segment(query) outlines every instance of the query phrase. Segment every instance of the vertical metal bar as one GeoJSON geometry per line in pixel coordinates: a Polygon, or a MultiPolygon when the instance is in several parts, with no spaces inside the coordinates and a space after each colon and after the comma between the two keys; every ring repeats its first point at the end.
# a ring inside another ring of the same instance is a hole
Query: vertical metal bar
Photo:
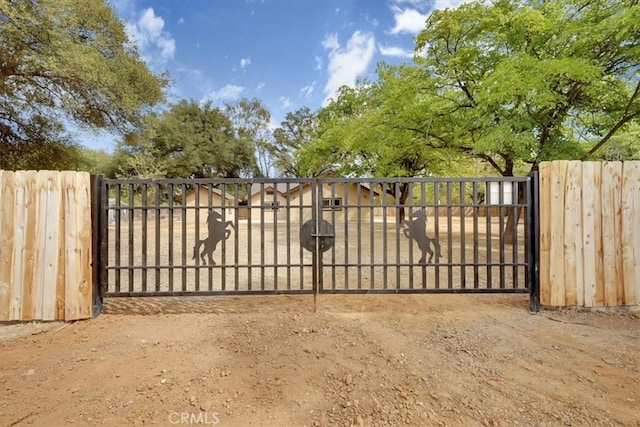
{"type": "Polygon", "coordinates": [[[129,292],[134,291],[134,269],[132,268],[135,264],[135,243],[134,232],[135,228],[134,221],[135,210],[133,208],[135,204],[134,199],[134,184],[130,182],[127,184],[128,194],[128,233],[128,288],[129,292]]]}
{"type": "MultiPolygon", "coordinates": [[[[291,210],[291,189],[290,184],[288,181],[286,184],[286,274],[287,290],[291,290],[291,210]]],[[[300,198],[300,204],[303,204],[302,198],[300,198]]],[[[303,193],[299,193],[300,197],[303,193]]]]}
{"type": "Polygon", "coordinates": [[[362,226],[362,218],[361,213],[362,209],[361,192],[361,187],[360,182],[354,184],[356,187],[357,219],[357,288],[358,290],[362,289],[362,226]]]}
{"type": "Polygon", "coordinates": [[[148,242],[148,219],[147,215],[148,211],[148,184],[145,182],[141,184],[142,186],[142,202],[141,200],[142,206],[141,218],[142,224],[142,240],[141,244],[142,260],[142,291],[145,292],[147,291],[147,286],[148,264],[147,260],[148,242]]]}
{"type": "MultiPolygon", "coordinates": [[[[312,286],[314,297],[314,309],[317,295],[320,291],[320,286],[318,270],[319,266],[319,243],[317,237],[315,240],[315,249],[312,255],[312,286]]],[[[312,223],[315,224],[315,234],[318,234],[318,217],[316,209],[317,209],[317,201],[319,196],[317,187],[318,185],[318,179],[316,179],[311,182],[311,215],[312,223]]]]}
{"type": "MultiPolygon", "coordinates": [[[[440,193],[439,182],[435,180],[434,185],[434,202],[435,206],[434,211],[435,212],[434,219],[434,226],[435,228],[434,233],[436,241],[440,244],[440,229],[439,231],[440,214],[439,210],[440,206],[440,193]]],[[[438,289],[440,288],[440,262],[439,257],[435,257],[435,288],[438,289]]]]}
{"type": "MultiPolygon", "coordinates": [[[[265,195],[265,185],[263,181],[260,185],[260,207],[261,205],[260,213],[261,217],[260,226],[260,270],[261,274],[260,283],[260,289],[263,290],[265,289],[265,238],[264,234],[265,228],[265,195]]],[[[273,216],[273,211],[271,211],[271,215],[273,216]]]]}
{"type": "MultiPolygon", "coordinates": [[[[120,267],[121,265],[121,217],[122,213],[121,204],[121,183],[117,183],[115,186],[115,204],[114,208],[116,209],[115,222],[116,220],[115,229],[115,266],[120,267]]],[[[116,292],[121,292],[121,276],[122,270],[118,268],[115,271],[115,288],[116,292]]]]}
{"type": "MultiPolygon", "coordinates": [[[[208,238],[212,238],[211,233],[211,227],[210,223],[213,219],[210,214],[213,210],[213,184],[209,183],[207,186],[207,226],[208,238]]],[[[208,285],[207,289],[212,292],[213,288],[213,268],[210,262],[208,262],[208,269],[207,267],[208,275],[208,285]]]]}
{"type": "Polygon", "coordinates": [[[480,201],[478,195],[478,182],[474,180],[473,185],[473,253],[473,282],[474,288],[479,288],[479,265],[478,267],[479,259],[479,231],[478,229],[479,225],[478,221],[479,213],[480,206],[479,205],[480,201]]]}
{"type": "Polygon", "coordinates": [[[500,181],[498,185],[499,191],[499,256],[499,282],[500,282],[499,286],[501,289],[505,287],[505,236],[504,217],[506,210],[504,203],[504,187],[507,182],[500,181]]]}
{"type": "Polygon", "coordinates": [[[447,230],[448,228],[447,236],[448,248],[447,252],[448,266],[447,268],[448,272],[448,279],[447,281],[449,290],[453,287],[453,269],[452,265],[453,261],[453,225],[452,220],[453,212],[452,203],[453,205],[452,192],[452,182],[447,181],[446,185],[447,195],[447,230]]]}
{"type": "Polygon", "coordinates": [[[234,186],[234,195],[233,216],[235,227],[233,231],[234,239],[234,262],[235,266],[234,271],[234,288],[237,292],[239,289],[239,266],[238,268],[239,260],[239,238],[238,234],[239,230],[239,222],[238,218],[239,210],[239,191],[238,189],[239,183],[235,181],[234,186]]]}
{"type": "Polygon", "coordinates": [[[101,175],[90,174],[90,197],[91,219],[91,258],[90,260],[92,281],[91,279],[92,299],[92,317],[96,317],[102,312],[103,302],[103,295],[100,280],[101,267],[100,248],[100,240],[103,235],[102,231],[103,225],[102,205],[101,204],[102,199],[101,194],[102,187],[101,182],[101,175]]]}
{"type": "Polygon", "coordinates": [[[181,220],[182,224],[181,231],[182,236],[181,241],[182,264],[181,269],[181,282],[182,280],[181,288],[183,291],[187,291],[187,272],[186,268],[187,260],[187,243],[186,239],[187,233],[186,222],[187,224],[186,209],[186,186],[183,182],[181,185],[181,220]]]}
{"type": "Polygon", "coordinates": [[[387,190],[388,183],[382,181],[380,185],[381,187],[382,206],[383,232],[382,250],[383,258],[383,289],[387,290],[388,286],[388,231],[387,227],[388,215],[387,208],[388,210],[387,195],[387,190]]]}
{"type": "Polygon", "coordinates": [[[525,194],[527,202],[526,213],[525,236],[525,254],[527,261],[525,269],[525,273],[530,291],[530,311],[535,312],[540,311],[540,288],[539,277],[540,247],[540,225],[539,220],[540,216],[539,211],[540,196],[539,191],[539,172],[534,170],[527,180],[525,194]]]}
{"type": "Polygon", "coordinates": [[[159,266],[161,265],[161,256],[160,258],[161,251],[160,247],[161,235],[161,193],[162,191],[161,184],[157,183],[154,183],[155,201],[155,271],[155,291],[158,292],[161,290],[161,271],[159,266]]]}
{"type": "Polygon", "coordinates": [[[466,289],[466,250],[465,237],[466,208],[466,204],[465,199],[466,193],[465,189],[466,183],[461,181],[459,184],[459,198],[460,220],[460,256],[461,288],[466,289]]]}
{"type": "Polygon", "coordinates": [[[278,261],[277,252],[278,246],[277,242],[278,238],[278,216],[280,207],[277,198],[279,192],[277,188],[278,183],[274,183],[273,202],[274,206],[273,215],[273,263],[274,273],[273,271],[274,290],[277,290],[278,286],[278,261]]]}
{"type": "MultiPolygon", "coordinates": [[[[336,198],[335,189],[335,182],[330,184],[331,186],[331,197],[330,201],[329,206],[331,217],[331,222],[334,226],[335,231],[336,215],[336,209],[335,202],[336,198]]],[[[336,260],[336,245],[334,244],[331,249],[331,263],[332,289],[335,289],[336,283],[336,266],[335,268],[336,260]]],[[[324,212],[324,198],[321,201],[322,206],[321,207],[324,212]]],[[[346,221],[348,220],[345,216],[342,220],[346,221]]],[[[335,243],[335,236],[334,241],[335,243]]]]}
{"type": "MultiPolygon", "coordinates": [[[[298,242],[298,250],[299,272],[299,289],[304,289],[304,251],[301,242],[298,242]]],[[[298,213],[300,226],[305,223],[304,216],[304,212],[306,208],[307,210],[304,200],[304,187],[307,183],[299,183],[298,193],[300,202],[299,203],[299,211],[298,213]]],[[[310,194],[312,199],[314,198],[313,185],[309,184],[312,188],[310,194]]]]}
{"type": "Polygon", "coordinates": [[[375,289],[375,225],[374,218],[375,214],[374,209],[375,194],[373,190],[373,183],[369,182],[368,181],[367,185],[369,197],[369,203],[370,243],[369,241],[370,249],[370,287],[375,289]]]}
{"type": "Polygon", "coordinates": [[[518,245],[518,226],[520,209],[519,204],[520,199],[519,195],[520,191],[520,181],[512,183],[512,201],[514,205],[512,213],[514,219],[512,222],[514,228],[510,231],[513,237],[512,246],[512,275],[513,287],[516,288],[520,287],[519,285],[518,262],[519,258],[518,245]]]}
{"type": "MultiPolygon", "coordinates": [[[[317,180],[317,195],[313,199],[316,204],[315,209],[316,213],[315,230],[315,235],[321,234],[319,226],[320,222],[323,218],[322,207],[322,200],[324,192],[324,187],[325,183],[321,180],[317,180]]],[[[316,237],[314,240],[315,244],[315,257],[317,261],[317,275],[318,279],[317,293],[321,292],[324,288],[324,267],[323,254],[320,249],[320,238],[316,237]]],[[[314,299],[314,313],[316,306],[316,302],[314,299]]],[[[333,283],[332,287],[336,285],[333,283]]]]}
{"type": "MultiPolygon", "coordinates": [[[[425,209],[426,214],[426,206],[427,202],[426,197],[426,182],[422,180],[421,185],[421,201],[420,203],[423,209],[425,209]]],[[[421,267],[421,276],[422,288],[425,289],[427,288],[427,276],[426,271],[427,273],[426,262],[421,267]]],[[[439,253],[437,247],[434,248],[435,254],[436,259],[439,253]]],[[[438,243],[436,240],[436,246],[438,243]]]]}
{"type": "MultiPolygon", "coordinates": [[[[344,183],[343,186],[344,200],[348,202],[344,206],[344,237],[345,241],[344,245],[345,249],[344,254],[345,269],[344,286],[345,290],[349,288],[349,255],[351,251],[349,247],[349,237],[348,239],[349,232],[348,221],[350,205],[348,194],[348,184],[344,183]]],[[[335,289],[335,283],[334,286],[335,289]]]]}
{"type": "MultiPolygon", "coordinates": [[[[222,291],[226,291],[226,237],[224,234],[221,239],[221,250],[220,262],[221,268],[220,272],[221,276],[221,287],[222,291]]],[[[220,198],[220,211],[222,218],[221,220],[224,225],[223,227],[226,227],[226,184],[223,183],[219,186],[221,187],[220,198]]]]}
{"type": "Polygon", "coordinates": [[[174,213],[173,209],[174,188],[174,184],[169,182],[168,187],[168,262],[169,268],[168,289],[171,293],[174,289],[174,285],[173,281],[174,277],[174,268],[172,267],[174,264],[173,256],[174,248],[173,242],[174,232],[174,213]]]}
{"type": "Polygon", "coordinates": [[[108,206],[109,204],[109,187],[106,182],[102,181],[101,185],[100,220],[101,227],[100,228],[100,266],[99,271],[101,295],[104,297],[109,290],[109,274],[107,268],[109,265],[109,214],[108,206]]]}
{"type": "MultiPolygon", "coordinates": [[[[408,246],[409,252],[409,288],[412,289],[414,288],[414,270],[413,266],[414,262],[413,253],[413,241],[407,238],[409,247],[408,246]]],[[[408,200],[409,198],[408,210],[406,213],[408,220],[411,220],[411,215],[413,214],[413,210],[414,206],[412,197],[413,191],[412,183],[408,183],[408,195],[409,193],[408,200]]],[[[425,221],[425,227],[426,225],[426,219],[425,221]]]]}
{"type": "Polygon", "coordinates": [[[487,180],[486,185],[486,191],[485,195],[487,201],[486,222],[486,268],[487,272],[486,285],[488,289],[492,289],[492,238],[491,221],[492,223],[491,214],[491,210],[493,206],[493,200],[491,200],[491,182],[487,180]]]}
{"type": "Polygon", "coordinates": [[[252,197],[254,193],[254,189],[257,188],[258,184],[248,183],[248,192],[247,215],[247,247],[247,276],[248,274],[247,290],[250,291],[252,290],[252,247],[252,214],[253,208],[252,197]]]}
{"type": "Polygon", "coordinates": [[[200,185],[195,183],[194,190],[195,190],[194,197],[194,203],[195,207],[194,211],[195,233],[194,251],[195,273],[195,291],[200,291],[200,258],[198,252],[200,245],[200,189],[200,185]]]}
{"type": "Polygon", "coordinates": [[[406,211],[404,206],[401,202],[400,198],[401,192],[401,184],[398,180],[394,184],[394,201],[396,209],[396,274],[396,289],[399,289],[401,286],[401,271],[400,244],[400,234],[398,231],[399,227],[401,224],[400,220],[401,220],[400,212],[404,212],[406,216],[406,211]]]}

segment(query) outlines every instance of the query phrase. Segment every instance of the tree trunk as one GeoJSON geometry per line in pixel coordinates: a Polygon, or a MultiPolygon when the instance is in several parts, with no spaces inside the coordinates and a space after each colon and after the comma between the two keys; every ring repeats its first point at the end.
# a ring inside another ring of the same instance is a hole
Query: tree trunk
{"type": "MultiPolygon", "coordinates": [[[[517,227],[524,208],[520,207],[515,211],[511,208],[507,208],[507,220],[503,232],[503,236],[505,244],[512,244],[516,241],[517,231],[517,227]],[[514,213],[516,214],[514,219],[514,213]]],[[[519,182],[517,188],[518,193],[517,202],[519,205],[524,204],[527,196],[526,194],[526,186],[524,182],[519,182]]],[[[538,165],[534,164],[531,168],[530,173],[538,170],[538,165]]]]}
{"type": "Polygon", "coordinates": [[[408,197],[409,183],[404,183],[398,184],[392,183],[390,184],[381,184],[381,187],[383,187],[383,192],[393,197],[394,201],[398,200],[398,206],[396,206],[396,217],[397,223],[399,226],[406,217],[405,208],[404,206],[408,197]]]}

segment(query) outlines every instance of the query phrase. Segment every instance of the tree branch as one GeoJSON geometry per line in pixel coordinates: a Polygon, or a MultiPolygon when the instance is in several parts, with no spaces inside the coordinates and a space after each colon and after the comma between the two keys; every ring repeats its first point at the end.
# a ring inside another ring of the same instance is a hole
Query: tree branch
{"type": "Polygon", "coordinates": [[[638,82],[634,91],[634,92],[626,106],[622,118],[618,122],[587,154],[591,155],[598,151],[619,129],[631,120],[637,117],[640,117],[640,111],[630,114],[629,113],[631,106],[635,100],[640,94],[640,82],[638,82]]]}

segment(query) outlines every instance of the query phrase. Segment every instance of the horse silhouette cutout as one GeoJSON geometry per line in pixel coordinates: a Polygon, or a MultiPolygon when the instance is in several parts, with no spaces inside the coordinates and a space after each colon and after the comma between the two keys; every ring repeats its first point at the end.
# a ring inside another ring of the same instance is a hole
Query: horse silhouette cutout
{"type": "Polygon", "coordinates": [[[432,261],[435,254],[439,259],[442,255],[440,245],[437,239],[429,237],[426,232],[426,227],[427,219],[425,209],[421,209],[411,214],[412,220],[403,220],[400,225],[407,227],[403,229],[404,236],[417,243],[422,255],[418,262],[421,264],[430,264],[432,261]],[[429,253],[429,259],[426,261],[426,254],[429,253]]]}
{"type": "Polygon", "coordinates": [[[231,234],[231,230],[226,227],[231,226],[232,229],[236,230],[235,226],[232,221],[223,222],[223,216],[211,209],[207,218],[208,230],[209,234],[206,238],[197,240],[194,249],[193,259],[197,258],[201,246],[204,245],[203,251],[199,254],[203,264],[206,264],[205,255],[208,256],[209,265],[214,265],[216,264],[213,258],[213,252],[216,250],[218,243],[229,238],[231,234]]]}

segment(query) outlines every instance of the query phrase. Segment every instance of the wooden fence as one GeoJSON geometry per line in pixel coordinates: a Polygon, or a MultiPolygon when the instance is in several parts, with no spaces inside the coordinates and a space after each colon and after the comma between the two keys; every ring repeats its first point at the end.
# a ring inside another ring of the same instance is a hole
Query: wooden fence
{"type": "Polygon", "coordinates": [[[55,320],[73,320],[92,317],[93,299],[92,239],[91,180],[88,173],[45,171],[0,171],[0,321],[55,320]]]}
{"type": "Polygon", "coordinates": [[[539,169],[540,185],[540,297],[542,306],[606,307],[640,304],[640,162],[599,162],[555,161],[541,164],[539,169]]]}

